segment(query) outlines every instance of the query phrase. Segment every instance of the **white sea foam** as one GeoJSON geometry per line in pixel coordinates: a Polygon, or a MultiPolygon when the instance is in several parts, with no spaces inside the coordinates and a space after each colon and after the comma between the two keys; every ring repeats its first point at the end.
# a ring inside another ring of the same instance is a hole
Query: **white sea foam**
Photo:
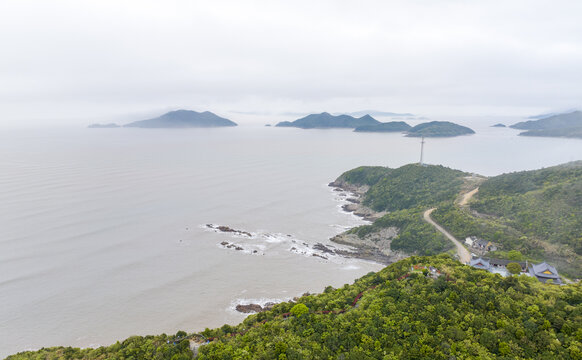
{"type": "Polygon", "coordinates": [[[360,269],[360,267],[356,265],[352,264],[342,267],[342,270],[356,270],[360,269]]]}

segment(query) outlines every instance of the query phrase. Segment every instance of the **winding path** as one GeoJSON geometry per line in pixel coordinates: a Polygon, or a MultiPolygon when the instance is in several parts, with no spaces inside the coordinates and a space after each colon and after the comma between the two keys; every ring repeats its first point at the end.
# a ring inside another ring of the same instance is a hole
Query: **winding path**
{"type": "MultiPolygon", "coordinates": [[[[457,249],[457,253],[460,261],[464,264],[470,264],[471,256],[468,250],[451,234],[433,220],[429,215],[437,208],[432,208],[425,211],[423,215],[425,221],[432,225],[440,232],[444,235],[450,240],[454,243],[457,249]]],[[[479,188],[478,187],[473,190],[464,194],[462,199],[459,203],[460,207],[466,205],[473,195],[474,195],[478,192],[479,188]]]]}
{"type": "Polygon", "coordinates": [[[460,206],[463,206],[467,204],[468,202],[472,197],[474,195],[479,191],[479,189],[478,187],[473,190],[464,194],[462,199],[459,203],[460,206]]]}
{"type": "Polygon", "coordinates": [[[432,225],[440,232],[453,242],[457,248],[457,253],[460,261],[464,264],[469,264],[471,257],[469,252],[456,238],[435,222],[431,219],[430,214],[437,208],[432,208],[425,211],[423,215],[425,221],[432,225]]]}

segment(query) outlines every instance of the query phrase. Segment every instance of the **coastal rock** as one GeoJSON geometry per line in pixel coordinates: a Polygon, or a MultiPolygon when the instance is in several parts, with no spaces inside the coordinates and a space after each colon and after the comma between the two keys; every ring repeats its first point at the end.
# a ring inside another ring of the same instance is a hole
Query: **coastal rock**
{"type": "Polygon", "coordinates": [[[347,212],[354,212],[359,209],[358,208],[357,204],[349,203],[351,204],[346,204],[342,206],[342,209],[347,212]]]}
{"type": "Polygon", "coordinates": [[[333,250],[324,245],[320,243],[318,243],[312,247],[314,248],[312,249],[318,250],[324,253],[326,253],[333,254],[334,252],[333,250]]]}
{"type": "Polygon", "coordinates": [[[239,230],[231,228],[228,226],[220,225],[206,224],[206,227],[221,232],[228,233],[232,233],[238,235],[243,235],[248,237],[252,237],[252,234],[246,231],[239,230]]]}
{"type": "Polygon", "coordinates": [[[246,313],[257,313],[265,311],[263,307],[261,305],[257,304],[247,304],[245,305],[241,304],[237,304],[235,308],[237,312],[246,313]]]}
{"type": "Polygon", "coordinates": [[[277,304],[273,302],[268,302],[266,303],[265,303],[263,307],[263,311],[267,311],[272,310],[272,308],[277,304]]]}
{"type": "MultiPolygon", "coordinates": [[[[219,244],[225,247],[225,248],[232,249],[239,251],[241,251],[245,250],[244,248],[237,244],[226,242],[228,241],[224,241],[219,244]]],[[[257,253],[257,250],[254,250],[253,253],[257,253]]]]}
{"type": "Polygon", "coordinates": [[[407,254],[400,252],[391,250],[390,245],[393,238],[398,235],[398,229],[394,227],[381,229],[377,232],[369,234],[362,238],[355,234],[345,233],[340,234],[330,239],[332,242],[353,247],[354,251],[342,250],[335,250],[335,254],[345,257],[349,257],[369,260],[384,264],[390,264],[407,257],[407,254]]]}
{"type": "Polygon", "coordinates": [[[350,197],[345,199],[349,204],[342,205],[342,209],[347,212],[351,212],[355,215],[361,217],[365,220],[373,222],[386,214],[388,212],[377,212],[366,206],[361,203],[361,200],[366,192],[369,190],[369,186],[365,185],[360,186],[348,183],[341,178],[328,184],[328,186],[333,187],[337,190],[350,193],[350,197]]]}

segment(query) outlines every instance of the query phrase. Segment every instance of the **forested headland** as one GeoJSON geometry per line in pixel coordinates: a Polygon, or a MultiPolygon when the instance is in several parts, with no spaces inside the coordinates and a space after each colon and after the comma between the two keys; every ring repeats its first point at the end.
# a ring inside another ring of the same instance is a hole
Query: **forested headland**
{"type": "Polygon", "coordinates": [[[410,254],[429,255],[448,250],[451,246],[443,236],[422,220],[422,211],[432,207],[438,208],[432,214],[433,219],[459,239],[474,236],[499,244],[499,249],[492,256],[517,260],[547,261],[553,263],[561,273],[574,278],[582,278],[582,162],[580,161],[544,169],[505,174],[485,179],[440,166],[410,164],[397,169],[377,167],[359,167],[343,174],[337,179],[348,183],[370,186],[364,196],[363,203],[378,211],[386,210],[390,212],[372,224],[355,228],[349,231],[362,237],[383,228],[396,227],[400,231],[391,243],[392,249],[405,251],[410,254]],[[459,206],[456,200],[459,194],[477,187],[479,191],[467,206],[459,206]]]}

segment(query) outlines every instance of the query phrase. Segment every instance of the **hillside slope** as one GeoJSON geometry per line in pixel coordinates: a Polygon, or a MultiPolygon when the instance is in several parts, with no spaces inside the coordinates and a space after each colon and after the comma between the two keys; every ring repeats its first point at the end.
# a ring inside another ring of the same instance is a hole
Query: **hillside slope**
{"type": "Polygon", "coordinates": [[[361,239],[374,235],[377,239],[384,229],[392,229],[397,233],[390,241],[390,250],[402,252],[408,254],[433,255],[450,250],[454,247],[445,237],[432,226],[423,220],[423,213],[427,208],[436,207],[443,203],[452,202],[460,192],[463,185],[466,174],[460,171],[433,165],[421,166],[417,164],[409,164],[396,169],[377,167],[361,167],[345,172],[334,183],[340,185],[344,183],[354,186],[364,186],[369,187],[363,198],[363,204],[377,211],[386,211],[390,212],[369,225],[365,225],[354,228],[331,240],[340,243],[346,243],[351,234],[356,235],[361,239]]]}
{"type": "Polygon", "coordinates": [[[270,311],[249,316],[240,324],[235,326],[225,325],[217,329],[207,329],[200,335],[177,334],[177,337],[134,337],[110,347],[91,349],[54,348],[14,355],[8,360],[66,358],[71,359],[192,359],[194,355],[186,350],[188,339],[209,339],[209,344],[200,346],[197,359],[434,359],[580,359],[582,355],[582,291],[580,284],[564,286],[545,285],[532,278],[524,276],[506,278],[462,265],[445,255],[434,257],[413,257],[393,264],[377,273],[371,273],[338,289],[327,287],[322,294],[304,296],[293,302],[280,303],[270,311]]]}
{"type": "Polygon", "coordinates": [[[468,211],[464,211],[451,205],[440,208],[433,214],[433,218],[459,238],[474,235],[501,245],[501,251],[495,255],[503,257],[507,251],[516,250],[532,260],[544,260],[554,263],[559,270],[572,277],[582,277],[582,161],[537,170],[505,174],[488,179],[481,185],[478,193],[470,204],[468,211]]]}

